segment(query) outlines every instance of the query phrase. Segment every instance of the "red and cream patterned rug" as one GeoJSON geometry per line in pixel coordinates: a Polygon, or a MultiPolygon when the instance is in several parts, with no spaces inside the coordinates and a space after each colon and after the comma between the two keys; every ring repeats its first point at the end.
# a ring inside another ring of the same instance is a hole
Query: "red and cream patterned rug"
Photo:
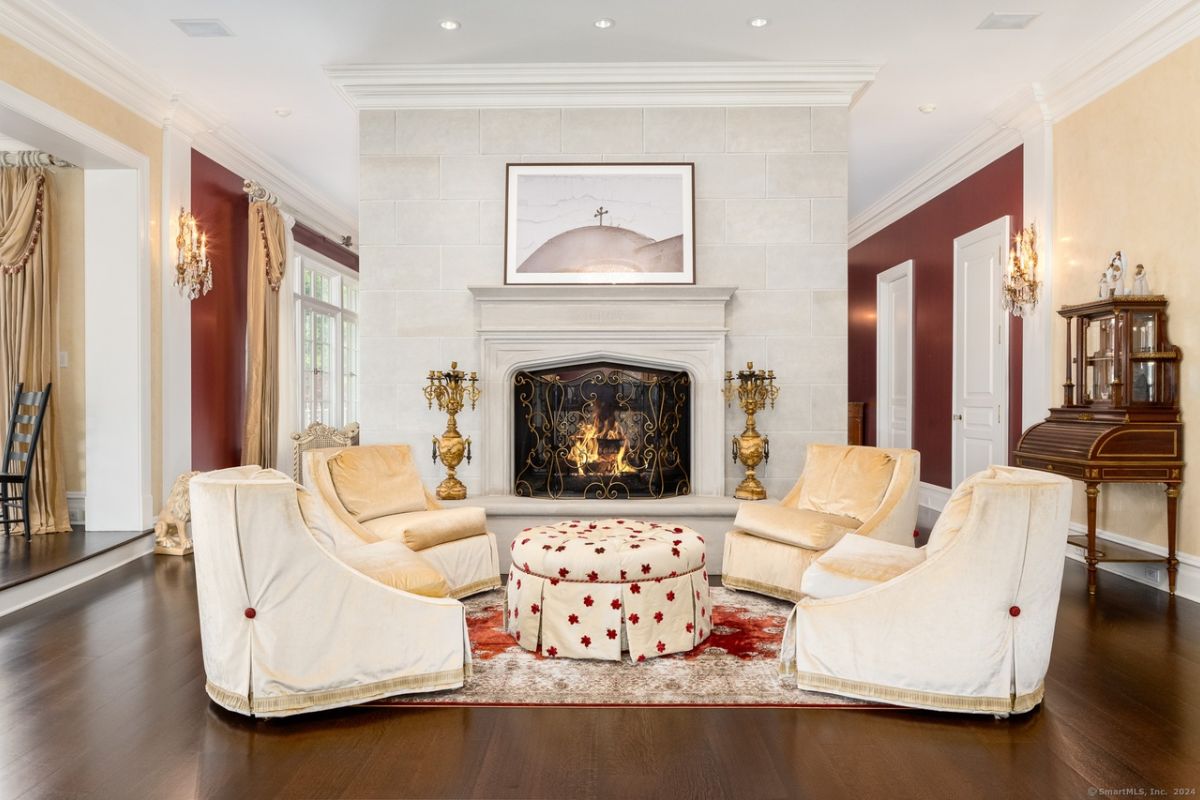
{"type": "Polygon", "coordinates": [[[379,706],[669,706],[828,707],[873,707],[861,701],[802,690],[778,674],[778,656],[786,618],[793,604],[716,587],[711,590],[713,630],[705,642],[691,651],[653,659],[640,663],[550,658],[522,649],[504,629],[504,590],[488,592],[465,601],[473,655],[473,675],[461,690],[399,696],[369,704],[379,706]]]}

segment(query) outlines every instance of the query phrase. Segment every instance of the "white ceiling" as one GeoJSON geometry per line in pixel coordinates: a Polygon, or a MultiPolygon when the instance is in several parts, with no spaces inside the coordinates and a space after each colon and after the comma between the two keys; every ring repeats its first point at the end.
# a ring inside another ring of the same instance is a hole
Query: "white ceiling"
{"type": "Polygon", "coordinates": [[[356,217],[357,171],[355,114],[336,93],[322,69],[325,65],[355,63],[462,63],[746,60],[879,62],[885,66],[851,112],[850,209],[852,217],[986,121],[986,115],[1015,92],[1044,76],[1148,4],[1142,0],[1027,0],[1022,10],[1043,12],[1026,31],[982,31],[975,28],[989,12],[1014,10],[999,0],[614,0],[599,4],[575,0],[339,0],[104,0],[56,0],[57,4],[158,79],[190,100],[218,111],[228,124],[356,217]],[[236,34],[233,38],[193,39],[183,36],[170,18],[220,18],[236,34]],[[461,21],[461,30],[446,33],[437,24],[446,17],[461,21]],[[756,30],[745,23],[752,16],[768,17],[772,24],[756,30]],[[617,23],[604,32],[591,25],[601,15],[617,23]],[[925,116],[916,106],[936,103],[937,112],[925,116]],[[276,106],[294,109],[288,118],[275,115],[276,106]]]}
{"type": "Polygon", "coordinates": [[[3,132],[0,132],[0,152],[11,151],[23,151],[32,149],[30,146],[20,141],[5,135],[3,132]]]}

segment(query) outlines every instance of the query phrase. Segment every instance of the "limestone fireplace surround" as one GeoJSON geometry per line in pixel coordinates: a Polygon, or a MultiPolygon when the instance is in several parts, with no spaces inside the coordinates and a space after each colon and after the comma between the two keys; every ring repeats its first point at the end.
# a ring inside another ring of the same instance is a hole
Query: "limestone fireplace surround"
{"type": "MultiPolygon", "coordinates": [[[[736,290],[731,287],[671,286],[571,286],[471,287],[480,352],[481,412],[481,487],[464,503],[485,506],[505,552],[509,541],[521,527],[569,517],[634,516],[676,520],[717,537],[727,529],[738,503],[724,495],[727,443],[722,385],[725,370],[726,306],[736,290]],[[513,377],[516,371],[590,362],[599,360],[687,371],[692,379],[691,468],[692,495],[666,499],[605,500],[573,498],[556,500],[516,497],[513,493],[513,377]]],[[[719,549],[710,546],[709,559],[719,558],[719,549]]]]}

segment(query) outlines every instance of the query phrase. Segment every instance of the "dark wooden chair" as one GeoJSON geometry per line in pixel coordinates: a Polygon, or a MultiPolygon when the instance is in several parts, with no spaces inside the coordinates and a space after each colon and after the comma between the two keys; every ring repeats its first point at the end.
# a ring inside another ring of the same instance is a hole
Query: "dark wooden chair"
{"type": "Polygon", "coordinates": [[[19,522],[23,525],[26,542],[31,540],[31,528],[28,498],[33,465],[52,386],[49,382],[42,391],[23,392],[23,384],[17,383],[2,459],[0,463],[0,511],[5,536],[9,535],[13,524],[19,522]],[[14,516],[14,509],[19,509],[20,517],[14,516]]]}

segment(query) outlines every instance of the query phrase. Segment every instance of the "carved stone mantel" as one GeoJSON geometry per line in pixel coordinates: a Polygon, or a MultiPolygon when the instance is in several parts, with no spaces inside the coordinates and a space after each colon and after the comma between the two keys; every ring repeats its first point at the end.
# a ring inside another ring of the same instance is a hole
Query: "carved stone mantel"
{"type": "Polygon", "coordinates": [[[724,491],[724,408],[721,387],[725,368],[726,306],[736,289],[728,287],[664,286],[507,286],[469,288],[475,300],[475,321],[481,347],[483,494],[492,495],[512,494],[512,375],[519,370],[599,360],[687,370],[692,377],[692,484],[695,495],[720,496],[724,491]]]}

